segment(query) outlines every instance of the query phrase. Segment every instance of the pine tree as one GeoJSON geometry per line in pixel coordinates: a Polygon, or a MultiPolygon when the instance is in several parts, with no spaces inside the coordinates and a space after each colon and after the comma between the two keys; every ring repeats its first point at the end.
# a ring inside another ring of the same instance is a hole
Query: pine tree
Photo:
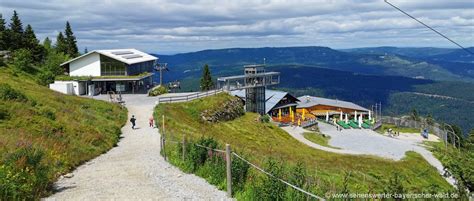
{"type": "Polygon", "coordinates": [[[2,14],[0,12],[0,50],[3,50],[7,49],[6,40],[6,32],[7,30],[5,26],[6,23],[4,19],[3,18],[2,14]]]}
{"type": "Polygon", "coordinates": [[[67,50],[66,53],[67,54],[72,57],[75,57],[79,55],[76,39],[72,31],[72,29],[69,22],[66,23],[65,34],[65,38],[67,50]]]}
{"type": "Polygon", "coordinates": [[[7,45],[9,50],[15,50],[20,49],[24,47],[23,32],[24,34],[22,23],[16,11],[15,10],[11,19],[11,22],[9,26],[10,28],[7,35],[7,45]]]}
{"type": "Polygon", "coordinates": [[[22,48],[29,49],[32,55],[33,60],[36,62],[40,62],[43,60],[45,51],[43,47],[39,44],[39,40],[37,39],[33,29],[28,23],[24,32],[23,37],[24,43],[24,47],[22,48]]]}
{"type": "Polygon", "coordinates": [[[212,89],[214,85],[212,78],[211,73],[209,69],[209,66],[206,64],[203,69],[203,72],[202,77],[200,81],[201,89],[202,91],[206,91],[212,89]]]}
{"type": "Polygon", "coordinates": [[[44,48],[48,51],[50,51],[52,47],[52,41],[48,38],[50,37],[46,37],[43,42],[43,44],[44,48]]]}
{"type": "Polygon", "coordinates": [[[67,45],[64,37],[62,33],[63,32],[59,32],[58,37],[57,35],[56,43],[55,47],[57,52],[61,52],[62,53],[67,54],[67,45]]]}

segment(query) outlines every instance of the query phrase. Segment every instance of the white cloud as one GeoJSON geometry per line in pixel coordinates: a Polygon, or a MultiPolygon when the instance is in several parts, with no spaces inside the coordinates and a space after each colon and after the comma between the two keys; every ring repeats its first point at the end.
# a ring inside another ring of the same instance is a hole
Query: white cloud
{"type": "MultiPolygon", "coordinates": [[[[380,0],[228,0],[137,0],[133,1],[117,0],[70,0],[66,2],[58,0],[32,1],[2,0],[0,11],[8,21],[13,10],[17,10],[24,24],[31,24],[41,39],[47,37],[54,38],[56,34],[64,29],[65,21],[70,21],[79,43],[80,48],[88,47],[88,49],[133,47],[152,52],[178,52],[214,48],[237,47],[320,45],[338,48],[384,45],[399,46],[435,46],[454,47],[451,43],[433,33],[380,0]]],[[[413,0],[389,0],[394,4],[466,46],[473,46],[474,14],[474,5],[471,0],[453,1],[433,0],[429,1],[413,0]]]]}

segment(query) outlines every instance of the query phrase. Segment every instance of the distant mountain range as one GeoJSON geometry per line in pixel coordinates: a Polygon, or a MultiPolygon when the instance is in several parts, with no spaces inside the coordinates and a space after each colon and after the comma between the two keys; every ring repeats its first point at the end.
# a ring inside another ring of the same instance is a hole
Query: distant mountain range
{"type": "Polygon", "coordinates": [[[297,95],[309,94],[348,100],[368,107],[376,102],[382,102],[387,113],[391,115],[398,115],[405,114],[415,108],[425,115],[430,113],[440,120],[461,125],[466,131],[470,128],[474,128],[474,119],[470,114],[474,114],[474,62],[471,55],[465,51],[460,49],[430,48],[408,48],[386,47],[362,48],[337,50],[326,47],[315,47],[239,48],[209,50],[171,55],[157,55],[161,62],[167,62],[170,69],[165,76],[166,81],[182,80],[184,90],[198,90],[202,66],[208,64],[214,77],[241,74],[243,70],[243,65],[263,63],[264,57],[267,65],[267,69],[281,72],[281,84],[275,87],[289,91],[297,95]],[[456,98],[451,100],[431,98],[426,100],[428,96],[423,96],[419,94],[434,94],[456,98]]]}
{"type": "Polygon", "coordinates": [[[181,79],[187,77],[194,76],[194,71],[199,71],[204,64],[209,64],[214,73],[234,73],[242,70],[242,65],[249,64],[263,63],[264,57],[268,65],[302,65],[376,75],[401,76],[422,79],[459,81],[467,81],[474,82],[474,58],[467,55],[468,53],[462,50],[435,48],[399,48],[389,47],[367,48],[347,49],[339,51],[326,47],[280,47],[276,48],[239,48],[212,50],[207,50],[196,52],[171,55],[159,55],[160,61],[169,63],[172,72],[170,73],[171,79],[181,79]]]}

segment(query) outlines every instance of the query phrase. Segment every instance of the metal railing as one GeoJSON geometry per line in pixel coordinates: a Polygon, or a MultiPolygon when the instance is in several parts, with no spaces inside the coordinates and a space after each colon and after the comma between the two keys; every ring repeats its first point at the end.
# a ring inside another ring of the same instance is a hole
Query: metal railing
{"type": "Polygon", "coordinates": [[[224,91],[221,89],[215,89],[217,90],[213,90],[202,92],[198,92],[191,94],[179,96],[160,97],[158,97],[158,103],[166,103],[181,102],[185,102],[200,98],[206,97],[211,95],[215,95],[224,91]]]}

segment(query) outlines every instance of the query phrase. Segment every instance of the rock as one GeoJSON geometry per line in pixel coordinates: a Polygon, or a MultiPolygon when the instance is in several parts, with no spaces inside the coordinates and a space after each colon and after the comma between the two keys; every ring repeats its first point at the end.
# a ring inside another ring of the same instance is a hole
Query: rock
{"type": "Polygon", "coordinates": [[[67,173],[69,174],[65,174],[64,177],[65,178],[71,178],[75,175],[72,173],[67,173]]]}
{"type": "Polygon", "coordinates": [[[204,121],[213,123],[221,121],[228,121],[232,120],[241,116],[245,113],[243,108],[243,104],[241,100],[237,98],[236,98],[226,102],[216,109],[212,110],[206,110],[201,113],[201,119],[204,121]]]}

